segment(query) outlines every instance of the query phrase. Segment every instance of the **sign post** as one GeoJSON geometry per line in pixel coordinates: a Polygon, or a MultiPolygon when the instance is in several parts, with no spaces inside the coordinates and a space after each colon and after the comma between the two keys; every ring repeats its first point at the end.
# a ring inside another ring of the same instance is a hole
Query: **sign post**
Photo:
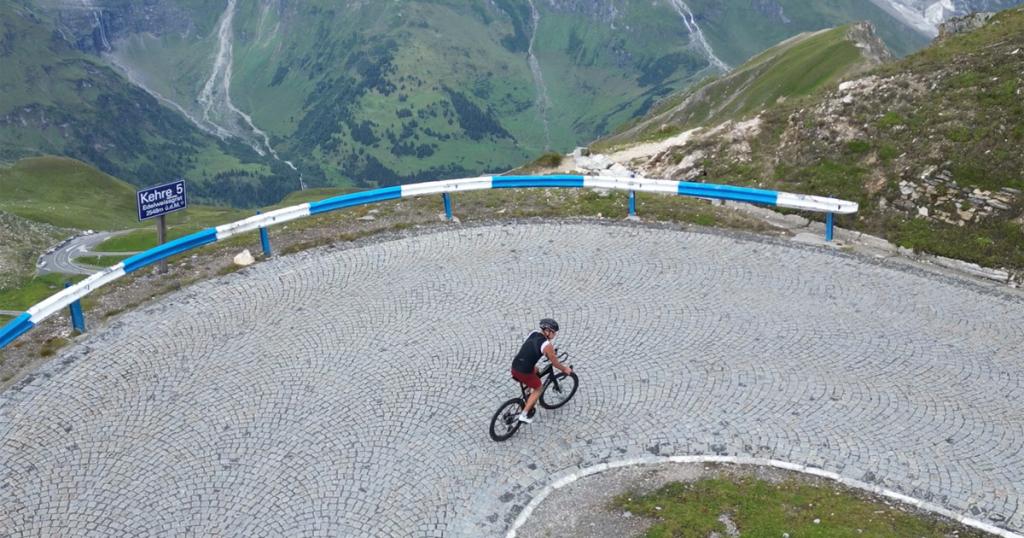
{"type": "MultiPolygon", "coordinates": [[[[180,179],[173,182],[137,191],[136,196],[139,221],[143,221],[158,216],[157,229],[158,244],[163,245],[166,240],[166,214],[187,208],[187,194],[184,180],[180,179]]],[[[158,270],[162,274],[167,271],[166,261],[161,261],[158,270]]]]}

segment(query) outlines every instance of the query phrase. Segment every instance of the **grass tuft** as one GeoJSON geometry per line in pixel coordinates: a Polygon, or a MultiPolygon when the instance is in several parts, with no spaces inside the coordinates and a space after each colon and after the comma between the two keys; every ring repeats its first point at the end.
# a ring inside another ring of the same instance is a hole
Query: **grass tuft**
{"type": "Polygon", "coordinates": [[[124,260],[128,256],[84,256],[75,258],[76,262],[96,267],[100,267],[104,268],[112,266],[124,260]]]}
{"type": "Polygon", "coordinates": [[[49,357],[54,355],[62,348],[67,345],[70,341],[69,339],[61,337],[53,337],[45,341],[38,354],[43,357],[49,357]]]}

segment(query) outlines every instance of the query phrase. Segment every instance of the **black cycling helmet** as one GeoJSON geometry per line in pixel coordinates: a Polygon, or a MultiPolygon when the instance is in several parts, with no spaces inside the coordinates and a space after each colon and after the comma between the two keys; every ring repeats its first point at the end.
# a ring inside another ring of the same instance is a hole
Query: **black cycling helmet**
{"type": "Polygon", "coordinates": [[[552,330],[558,333],[559,329],[559,324],[553,319],[547,318],[543,318],[545,319],[541,319],[539,325],[541,330],[548,329],[552,330]]]}

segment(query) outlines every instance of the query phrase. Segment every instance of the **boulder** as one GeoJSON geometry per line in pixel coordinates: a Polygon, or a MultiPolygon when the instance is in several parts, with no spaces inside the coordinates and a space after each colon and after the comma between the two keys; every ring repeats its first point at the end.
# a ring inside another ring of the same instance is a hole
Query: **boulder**
{"type": "Polygon", "coordinates": [[[243,266],[247,266],[251,265],[256,262],[254,258],[248,249],[246,249],[234,257],[233,261],[236,265],[243,266]]]}
{"type": "Polygon", "coordinates": [[[635,177],[634,173],[626,167],[619,163],[614,163],[607,171],[606,175],[617,177],[635,177]]]}

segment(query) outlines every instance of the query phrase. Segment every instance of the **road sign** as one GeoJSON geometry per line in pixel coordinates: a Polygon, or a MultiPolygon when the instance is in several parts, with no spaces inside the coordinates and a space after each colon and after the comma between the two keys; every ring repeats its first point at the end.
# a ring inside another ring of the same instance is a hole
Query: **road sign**
{"type": "Polygon", "coordinates": [[[187,199],[185,181],[181,179],[173,182],[137,191],[137,201],[138,217],[141,221],[183,209],[187,208],[187,199]]]}

